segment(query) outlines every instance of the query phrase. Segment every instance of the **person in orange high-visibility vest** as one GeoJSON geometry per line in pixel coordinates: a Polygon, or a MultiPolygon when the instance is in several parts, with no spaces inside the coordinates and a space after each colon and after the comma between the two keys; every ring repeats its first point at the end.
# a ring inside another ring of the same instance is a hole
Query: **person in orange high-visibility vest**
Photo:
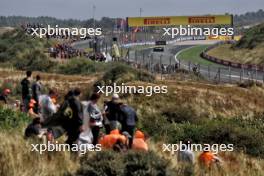
{"type": "Polygon", "coordinates": [[[34,108],[37,102],[33,99],[31,99],[28,106],[29,108],[28,112],[29,116],[31,116],[33,118],[39,117],[39,115],[34,112],[34,108]]]}
{"type": "Polygon", "coordinates": [[[217,155],[209,151],[202,151],[204,152],[200,154],[199,159],[199,164],[204,167],[209,168],[214,164],[217,163],[221,163],[221,159],[220,158],[216,156],[217,155]]]}
{"type": "Polygon", "coordinates": [[[99,143],[100,145],[101,143],[102,148],[110,149],[114,147],[113,146],[118,142],[116,141],[122,141],[125,145],[127,141],[127,139],[124,135],[120,134],[119,130],[115,129],[110,132],[111,133],[100,138],[99,143]]]}
{"type": "Polygon", "coordinates": [[[132,148],[133,150],[142,151],[148,151],[148,144],[145,142],[146,138],[144,134],[144,133],[139,130],[136,130],[133,141],[132,148]]]}

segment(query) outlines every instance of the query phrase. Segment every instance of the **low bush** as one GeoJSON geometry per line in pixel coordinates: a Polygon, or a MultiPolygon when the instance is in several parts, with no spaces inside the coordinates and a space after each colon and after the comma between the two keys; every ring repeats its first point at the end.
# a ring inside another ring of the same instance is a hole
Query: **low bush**
{"type": "Polygon", "coordinates": [[[263,116],[250,120],[244,120],[240,118],[226,119],[204,119],[192,121],[191,123],[188,121],[181,121],[181,123],[170,122],[164,119],[168,118],[159,114],[148,114],[144,113],[144,118],[140,119],[141,128],[145,131],[157,141],[161,140],[165,142],[172,143],[177,143],[180,141],[184,141],[187,139],[191,139],[194,143],[201,144],[233,144],[235,149],[242,151],[253,156],[264,157],[264,140],[263,142],[264,135],[263,116]]]}
{"type": "Polygon", "coordinates": [[[69,74],[67,75],[77,74],[81,74],[85,75],[93,73],[101,72],[105,70],[109,67],[109,64],[104,63],[100,62],[96,62],[86,59],[72,59],[67,62],[67,63],[59,65],[59,66],[56,72],[63,74],[69,74]]]}
{"type": "Polygon", "coordinates": [[[108,151],[102,151],[104,152],[99,152],[95,154],[89,155],[81,159],[81,165],[80,169],[76,172],[76,176],[85,176],[83,175],[92,176],[138,176],[143,175],[160,176],[164,176],[168,175],[169,176],[179,175],[178,171],[172,169],[170,161],[163,158],[159,156],[153,152],[144,153],[128,152],[127,154],[121,153],[116,153],[108,151]]]}
{"type": "Polygon", "coordinates": [[[22,127],[30,121],[30,117],[28,117],[25,113],[17,112],[13,111],[13,110],[1,107],[0,108],[0,130],[13,130],[22,127]]]}
{"type": "Polygon", "coordinates": [[[45,40],[47,39],[34,38],[31,36],[27,35],[24,30],[19,29],[18,29],[7,32],[0,36],[0,62],[5,63],[11,63],[15,68],[23,70],[28,70],[49,71],[55,64],[51,61],[49,60],[47,56],[44,52],[47,49],[45,48],[51,46],[51,41],[45,40]]]}
{"type": "Polygon", "coordinates": [[[235,49],[242,49],[240,48],[252,49],[259,45],[259,44],[264,42],[264,23],[257,25],[247,30],[244,36],[236,43],[232,46],[235,49]]]}
{"type": "Polygon", "coordinates": [[[145,71],[135,69],[127,65],[121,64],[116,64],[112,66],[111,69],[107,70],[103,76],[101,80],[99,80],[98,84],[111,85],[114,83],[121,84],[121,83],[125,83],[131,81],[136,81],[153,82],[155,78],[154,77],[154,76],[145,71]]]}
{"type": "Polygon", "coordinates": [[[238,86],[244,88],[250,88],[255,86],[260,87],[264,86],[263,85],[262,83],[254,81],[255,80],[248,80],[238,83],[238,86]]]}

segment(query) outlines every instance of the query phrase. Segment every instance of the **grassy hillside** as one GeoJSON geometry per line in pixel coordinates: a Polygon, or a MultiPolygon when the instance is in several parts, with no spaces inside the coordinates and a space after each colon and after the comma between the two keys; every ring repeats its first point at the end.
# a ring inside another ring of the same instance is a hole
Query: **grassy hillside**
{"type": "MultiPolygon", "coordinates": [[[[225,161],[221,170],[213,169],[211,175],[233,175],[238,174],[242,176],[251,174],[256,175],[263,175],[264,160],[260,158],[264,158],[263,127],[263,116],[264,96],[262,87],[254,87],[246,89],[235,86],[225,85],[215,85],[190,81],[177,81],[173,80],[161,81],[155,80],[150,84],[161,85],[168,85],[169,93],[165,95],[157,95],[150,97],[138,94],[128,95],[121,95],[123,100],[137,109],[139,116],[139,127],[150,136],[149,143],[151,149],[150,153],[140,153],[130,152],[126,154],[119,154],[108,151],[106,152],[90,153],[80,160],[71,158],[69,152],[62,152],[39,155],[38,153],[30,152],[30,143],[38,141],[25,141],[23,137],[23,130],[30,119],[26,115],[1,108],[0,109],[0,137],[2,145],[0,147],[0,174],[4,176],[9,175],[67,175],[131,175],[137,173],[140,175],[186,175],[185,167],[182,163],[178,163],[175,156],[162,152],[162,143],[175,143],[180,140],[191,139],[196,143],[234,143],[236,151],[234,152],[220,153],[221,158],[225,161]],[[16,120],[5,120],[7,119],[18,119],[16,120]]],[[[50,74],[37,72],[43,76],[43,82],[46,87],[56,86],[61,93],[70,87],[80,86],[84,91],[95,83],[100,77],[104,80],[112,79],[112,77],[108,78],[101,75],[85,76],[79,76],[50,74]]],[[[19,81],[23,76],[23,72],[4,69],[1,73],[1,80],[6,81],[19,81]]],[[[135,85],[149,85],[149,83],[130,80],[127,83],[135,85]]],[[[195,175],[199,175],[201,170],[196,162],[194,169],[195,175]]],[[[103,100],[110,97],[104,97],[99,104],[102,108],[103,100]]],[[[195,153],[197,158],[199,153],[195,153]]]]}
{"type": "Polygon", "coordinates": [[[250,28],[241,39],[241,40],[234,44],[233,45],[229,44],[222,45],[209,51],[208,54],[215,57],[222,59],[236,62],[246,64],[255,64],[264,65],[264,24],[260,24],[260,25],[250,28]]]}
{"type": "MultiPolygon", "coordinates": [[[[221,168],[213,168],[207,175],[219,176],[228,175],[246,176],[251,175],[264,175],[264,125],[264,87],[260,84],[244,88],[234,85],[216,85],[197,79],[182,80],[177,72],[172,79],[159,80],[149,73],[141,70],[134,69],[127,65],[114,63],[109,64],[92,62],[84,59],[74,59],[64,63],[53,63],[43,52],[46,46],[45,41],[32,39],[16,30],[16,32],[2,35],[1,46],[3,59],[1,64],[10,65],[16,68],[38,70],[33,72],[33,76],[40,73],[45,92],[50,88],[55,88],[59,93],[59,103],[70,88],[80,87],[82,91],[82,100],[86,100],[96,84],[109,85],[115,83],[126,83],[126,85],[147,86],[151,85],[168,86],[168,94],[156,94],[149,97],[143,94],[120,94],[122,101],[136,108],[139,119],[137,127],[145,132],[150,137],[147,142],[151,151],[144,153],[131,151],[121,154],[110,151],[96,152],[90,152],[81,158],[75,157],[68,152],[56,152],[40,154],[36,152],[32,152],[30,144],[41,142],[35,139],[27,140],[23,138],[24,129],[31,120],[29,116],[12,107],[12,102],[20,98],[21,94],[20,82],[25,75],[24,71],[8,68],[0,68],[0,89],[9,88],[13,91],[9,98],[11,102],[9,106],[0,107],[0,175],[6,176],[27,175],[37,175],[44,176],[57,175],[82,176],[86,175],[99,176],[105,175],[110,176],[134,175],[167,176],[181,175],[185,176],[190,175],[190,167],[178,162],[176,156],[162,151],[162,143],[176,143],[190,138],[194,143],[223,144],[233,144],[235,151],[218,153],[224,161],[221,168]],[[51,68],[45,65],[47,60],[51,63],[51,68]],[[23,67],[17,67],[18,62],[23,67]],[[32,58],[38,58],[36,62],[32,58]],[[32,52],[36,54],[31,56],[32,52]]],[[[201,175],[202,170],[196,162],[191,170],[194,175],[201,175]]],[[[102,96],[98,106],[103,109],[103,101],[111,97],[102,96]]],[[[66,137],[62,137],[58,142],[63,142],[66,137]]],[[[195,152],[196,160],[200,152],[195,152]]]]}

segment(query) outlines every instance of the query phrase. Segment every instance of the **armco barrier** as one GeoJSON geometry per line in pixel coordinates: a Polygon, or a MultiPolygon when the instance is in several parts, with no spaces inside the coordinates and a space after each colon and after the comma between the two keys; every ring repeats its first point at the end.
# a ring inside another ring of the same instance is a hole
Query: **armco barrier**
{"type": "Polygon", "coordinates": [[[264,67],[262,66],[260,66],[252,64],[243,64],[235,62],[233,62],[221,59],[211,56],[207,54],[208,51],[217,47],[220,45],[228,43],[234,43],[234,41],[228,41],[226,42],[218,42],[218,43],[207,48],[201,53],[201,57],[209,61],[226,66],[229,66],[234,68],[238,68],[253,69],[259,71],[263,71],[264,69],[264,67]]]}

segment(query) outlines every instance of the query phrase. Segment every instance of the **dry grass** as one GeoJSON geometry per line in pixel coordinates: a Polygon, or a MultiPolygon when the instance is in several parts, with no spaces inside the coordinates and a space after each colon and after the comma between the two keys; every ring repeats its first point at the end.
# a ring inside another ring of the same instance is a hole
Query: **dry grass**
{"type": "MultiPolygon", "coordinates": [[[[263,112],[264,102],[264,88],[258,87],[254,87],[247,89],[241,88],[234,85],[215,85],[204,82],[167,80],[165,81],[157,81],[155,85],[168,85],[168,94],[153,95],[152,97],[146,97],[143,95],[137,95],[137,97],[129,95],[123,98],[129,103],[138,108],[138,110],[143,109],[155,112],[168,107],[187,106],[192,106],[198,114],[206,114],[211,117],[223,116],[224,117],[231,117],[236,116],[251,117],[257,112],[263,112]]],[[[66,173],[73,173],[79,166],[77,161],[72,160],[67,152],[54,153],[52,157],[37,154],[30,151],[30,142],[25,141],[22,136],[22,130],[20,133],[16,132],[11,133],[0,132],[0,175],[6,176],[21,175],[38,175],[42,176],[57,175],[62,175],[66,173]]],[[[264,175],[264,160],[250,157],[241,153],[231,152],[233,153],[222,153],[220,154],[224,161],[223,169],[214,169],[206,175],[218,176],[227,175],[233,176],[264,175]]],[[[55,87],[62,92],[66,92],[68,88],[77,86],[85,89],[91,85],[100,75],[86,76],[71,76],[42,73],[37,72],[33,74],[42,74],[44,84],[50,87],[55,87]]],[[[0,69],[0,77],[2,81],[7,80],[11,80],[20,81],[24,76],[24,72],[7,69],[0,69]]],[[[161,155],[171,159],[177,169],[181,170],[184,166],[176,161],[176,156],[166,154],[161,151],[161,142],[157,144],[150,142],[150,149],[161,155]]],[[[196,162],[195,167],[195,175],[200,175],[201,171],[196,162]]],[[[142,82],[134,82],[130,84],[141,85],[150,85],[142,82]]],[[[143,118],[145,114],[140,114],[143,118]]]]}
{"type": "MultiPolygon", "coordinates": [[[[135,102],[133,98],[127,100],[138,108],[147,109],[149,108],[155,110],[165,109],[169,107],[173,108],[182,107],[191,107],[196,112],[198,116],[205,115],[212,118],[220,116],[223,117],[241,117],[246,118],[253,117],[254,114],[263,112],[264,102],[264,88],[258,87],[254,87],[247,89],[239,87],[235,85],[216,85],[205,83],[189,81],[165,81],[157,83],[160,85],[168,85],[168,94],[157,94],[153,96],[148,97],[141,95],[135,102]]],[[[147,85],[146,83],[138,82],[137,81],[136,85],[147,85]]]]}
{"type": "Polygon", "coordinates": [[[10,31],[15,29],[12,27],[0,27],[0,35],[4,33],[10,31]]]}
{"type": "Polygon", "coordinates": [[[74,172],[78,167],[78,161],[73,161],[75,160],[70,159],[70,155],[68,152],[64,152],[52,153],[52,155],[45,154],[41,155],[38,153],[31,151],[31,141],[25,141],[22,135],[14,133],[13,134],[9,134],[2,132],[0,134],[1,145],[0,146],[0,175],[3,176],[17,176],[15,175],[25,176],[29,175],[34,176],[56,176],[74,172]]]}
{"type": "MultiPolygon", "coordinates": [[[[50,153],[50,155],[46,154],[41,155],[37,153],[30,151],[31,149],[30,143],[33,141],[25,141],[21,135],[17,133],[9,134],[2,132],[0,134],[1,145],[0,146],[0,176],[14,176],[19,175],[24,176],[28,175],[35,176],[56,176],[63,175],[67,173],[74,173],[79,167],[79,159],[71,159],[69,152],[64,152],[50,153]]],[[[264,173],[263,171],[264,167],[264,160],[250,157],[242,153],[232,152],[228,152],[224,153],[220,153],[219,155],[224,162],[223,163],[220,168],[216,168],[216,167],[209,171],[207,171],[207,175],[216,176],[262,176],[264,173]]],[[[164,157],[172,161],[172,166],[178,170],[182,170],[185,166],[177,161],[177,155],[171,155],[170,153],[166,153],[162,152],[162,142],[156,144],[150,141],[149,142],[150,150],[154,151],[157,155],[164,157]]],[[[194,170],[195,175],[202,176],[203,170],[199,167],[198,162],[198,157],[200,153],[195,153],[196,159],[194,170]]]]}
{"type": "Polygon", "coordinates": [[[245,64],[259,64],[263,65],[264,63],[264,44],[258,45],[256,48],[252,49],[233,49],[231,48],[231,44],[223,44],[225,45],[221,45],[209,51],[208,52],[209,55],[221,59],[235,62],[245,64]]]}
{"type": "MultiPolygon", "coordinates": [[[[73,76],[69,75],[55,74],[39,72],[33,72],[33,78],[38,74],[41,76],[42,82],[46,87],[58,89],[59,93],[63,94],[69,90],[69,89],[78,87],[84,89],[91,85],[99,76],[100,75],[82,76],[73,76]]],[[[1,68],[0,71],[0,84],[6,81],[20,82],[25,76],[25,72],[11,69],[5,69],[1,68]]]]}
{"type": "MultiPolygon", "coordinates": [[[[195,152],[195,156],[194,173],[195,176],[204,176],[204,172],[206,176],[250,176],[248,175],[256,176],[260,176],[264,175],[264,160],[251,157],[242,153],[234,152],[222,152],[217,155],[221,158],[222,162],[223,161],[220,167],[214,167],[213,166],[211,170],[204,170],[199,166],[198,159],[200,152],[195,152]]],[[[162,142],[158,143],[154,144],[156,143],[149,142],[150,150],[152,150],[160,156],[165,158],[171,160],[173,167],[177,169],[178,170],[182,170],[185,166],[184,164],[178,161],[177,160],[177,151],[174,155],[168,152],[164,152],[162,151],[162,147],[163,143],[162,142]]]]}

